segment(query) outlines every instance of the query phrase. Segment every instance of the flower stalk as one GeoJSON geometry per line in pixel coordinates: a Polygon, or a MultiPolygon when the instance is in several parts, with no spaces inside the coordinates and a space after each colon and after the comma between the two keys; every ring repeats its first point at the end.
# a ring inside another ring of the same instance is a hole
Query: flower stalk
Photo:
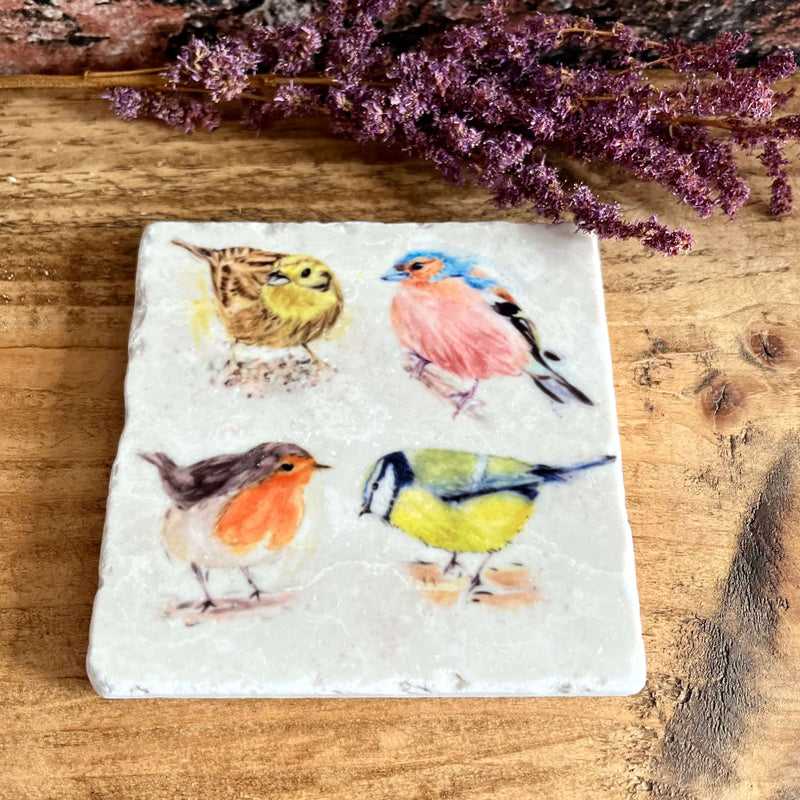
{"type": "Polygon", "coordinates": [[[324,11],[298,23],[247,28],[240,36],[190,41],[167,68],[67,76],[0,76],[0,88],[89,88],[102,90],[121,119],[154,118],[187,132],[202,126],[211,131],[221,123],[223,105],[237,103],[244,127],[258,132],[277,118],[324,115],[333,133],[361,142],[380,141],[431,162],[445,179],[458,183],[472,181],[489,192],[499,207],[525,206],[552,223],[568,221],[603,238],[634,239],[662,254],[674,255],[692,247],[691,233],[662,224],[656,217],[628,220],[619,205],[604,201],[557,164],[565,161],[616,166],[638,180],[656,183],[704,218],[718,211],[733,218],[750,196],[736,161],[740,152],[757,157],[771,181],[771,211],[776,217],[792,208],[786,147],[800,138],[800,116],[782,113],[792,95],[775,87],[798,70],[791,52],[778,52],[750,70],[737,70],[737,56],[748,42],[745,36],[725,33],[709,44],[663,43],[640,38],[622,24],[598,31],[590,20],[570,15],[518,14],[500,0],[488,0],[475,18],[397,46],[390,27],[402,8],[401,0],[330,0],[324,11]],[[668,67],[674,72],[670,81],[653,81],[652,67],[668,67]]]}

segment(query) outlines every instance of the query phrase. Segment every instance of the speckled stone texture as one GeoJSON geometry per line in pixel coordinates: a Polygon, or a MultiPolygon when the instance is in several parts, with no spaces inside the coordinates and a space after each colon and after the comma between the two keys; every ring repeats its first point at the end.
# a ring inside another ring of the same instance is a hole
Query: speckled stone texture
{"type": "MultiPolygon", "coordinates": [[[[233,30],[243,21],[260,18],[272,22],[305,16],[313,6],[324,5],[324,0],[220,0],[23,0],[0,0],[0,73],[39,72],[70,74],[85,70],[120,69],[159,65],[188,35],[206,30],[233,30]]],[[[617,0],[526,0],[524,7],[549,13],[564,12],[589,15],[603,26],[617,20],[631,25],[642,34],[658,40],[676,37],[702,41],[722,32],[739,30],[751,33],[754,39],[747,55],[750,61],[779,47],[800,48],[800,2],[785,0],[721,0],[717,2],[697,2],[693,0],[640,0],[634,4],[617,0]]],[[[401,38],[408,29],[436,30],[444,20],[469,17],[478,3],[453,0],[419,0],[410,3],[394,26],[401,38]]]]}
{"type": "Polygon", "coordinates": [[[141,245],[126,387],[126,422],[112,474],[87,668],[95,689],[104,696],[331,696],[627,694],[639,690],[645,675],[631,536],[625,509],[611,365],[596,241],[569,227],[496,223],[401,225],[373,224],[156,223],[147,229],[141,245]]]}

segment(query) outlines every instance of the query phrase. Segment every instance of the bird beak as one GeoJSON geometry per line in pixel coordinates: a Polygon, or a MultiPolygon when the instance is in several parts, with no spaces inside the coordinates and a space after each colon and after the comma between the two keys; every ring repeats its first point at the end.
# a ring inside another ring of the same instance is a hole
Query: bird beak
{"type": "Polygon", "coordinates": [[[381,276],[382,281],[397,282],[405,280],[409,277],[409,273],[402,270],[402,265],[397,265],[381,276]]]}
{"type": "Polygon", "coordinates": [[[267,286],[276,286],[283,285],[287,284],[291,282],[288,276],[287,276],[279,270],[274,270],[269,276],[267,280],[267,286]]]}
{"type": "Polygon", "coordinates": [[[369,513],[369,508],[366,506],[362,506],[359,512],[359,517],[369,513]]]}
{"type": "Polygon", "coordinates": [[[329,465],[328,465],[316,463],[313,465],[314,469],[320,470],[318,469],[329,469],[332,467],[329,465]]]}
{"type": "Polygon", "coordinates": [[[311,289],[322,292],[326,292],[330,288],[331,282],[331,278],[327,278],[323,283],[310,287],[311,289]]]}

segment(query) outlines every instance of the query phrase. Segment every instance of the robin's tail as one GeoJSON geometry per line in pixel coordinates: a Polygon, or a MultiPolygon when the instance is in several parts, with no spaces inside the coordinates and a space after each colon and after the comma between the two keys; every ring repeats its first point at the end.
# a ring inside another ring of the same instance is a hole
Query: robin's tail
{"type": "Polygon", "coordinates": [[[169,482],[171,477],[178,468],[174,461],[162,452],[157,452],[153,453],[139,453],[140,457],[149,463],[153,464],[158,470],[162,480],[169,482]]]}
{"type": "Polygon", "coordinates": [[[544,482],[560,482],[565,481],[567,477],[577,472],[608,464],[616,460],[616,456],[611,455],[607,455],[592,461],[564,467],[553,467],[541,464],[532,466],[528,471],[532,474],[537,476],[544,482]]]}
{"type": "Polygon", "coordinates": [[[197,246],[187,243],[177,239],[173,239],[172,243],[187,250],[193,255],[199,259],[207,262],[213,255],[215,251],[211,249],[197,246]]]}

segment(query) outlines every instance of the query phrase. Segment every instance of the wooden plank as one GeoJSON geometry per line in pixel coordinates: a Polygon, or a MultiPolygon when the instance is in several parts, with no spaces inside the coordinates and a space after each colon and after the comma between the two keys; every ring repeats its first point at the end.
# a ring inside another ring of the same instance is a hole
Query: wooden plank
{"type": "Polygon", "coordinates": [[[184,136],[152,123],[124,124],[108,116],[102,101],[76,94],[19,92],[6,94],[0,109],[0,205],[0,404],[0,798],[347,798],[687,798],[786,800],[800,794],[800,762],[794,744],[800,725],[800,635],[798,625],[800,561],[797,419],[800,405],[800,273],[796,254],[800,215],[774,222],[764,216],[765,181],[755,179],[757,194],[734,225],[723,219],[695,221],[652,187],[640,187],[601,171],[589,177],[631,207],[693,225],[699,244],[690,256],[665,260],[631,244],[604,243],[602,250],[628,503],[635,544],[648,666],[648,687],[635,698],[530,700],[264,701],[100,701],[87,685],[83,666],[110,467],[123,419],[122,387],[138,240],[144,223],[156,219],[375,220],[391,222],[528,218],[523,211],[497,212],[478,190],[445,186],[427,166],[376,147],[363,148],[330,138],[318,123],[285,123],[256,139],[227,124],[214,135],[184,136]]]}

